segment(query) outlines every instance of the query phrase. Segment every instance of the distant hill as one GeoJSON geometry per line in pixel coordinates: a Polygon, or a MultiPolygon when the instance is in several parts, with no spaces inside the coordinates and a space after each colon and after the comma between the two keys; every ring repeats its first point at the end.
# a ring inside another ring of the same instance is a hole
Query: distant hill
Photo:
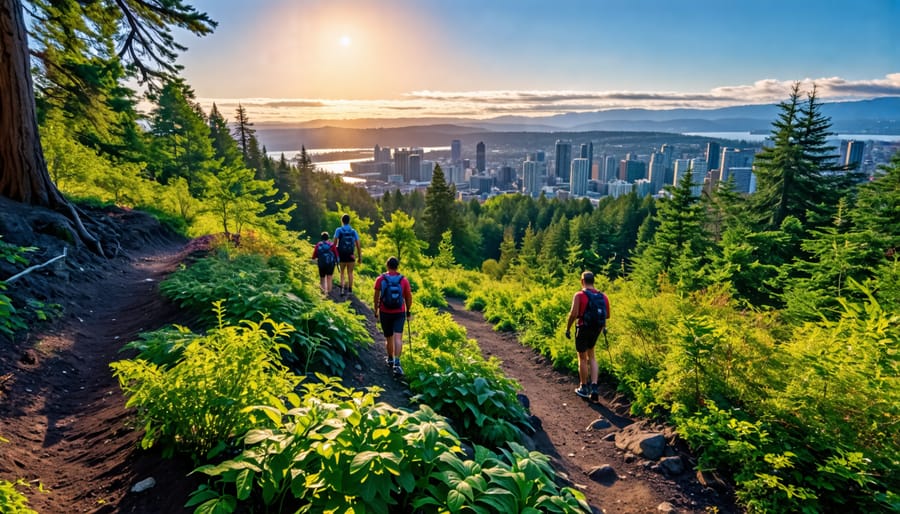
{"type": "MultiPolygon", "coordinates": [[[[482,132],[577,132],[600,131],[617,132],[630,131],[675,133],[698,132],[769,132],[779,109],[774,105],[750,105],[711,109],[672,109],[668,110],[618,109],[585,113],[571,113],[543,117],[503,116],[486,120],[447,118],[404,118],[390,119],[318,120],[295,124],[256,124],[257,134],[269,151],[285,151],[298,149],[301,144],[309,148],[337,148],[383,146],[448,146],[449,140],[482,132]]],[[[822,105],[822,113],[831,118],[833,132],[849,134],[900,134],[900,97],[886,97],[872,100],[826,103],[822,105]]]]}

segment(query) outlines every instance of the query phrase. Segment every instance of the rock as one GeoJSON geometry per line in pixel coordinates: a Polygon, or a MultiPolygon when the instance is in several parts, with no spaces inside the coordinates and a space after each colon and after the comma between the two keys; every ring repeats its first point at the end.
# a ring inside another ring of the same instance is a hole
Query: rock
{"type": "Polygon", "coordinates": [[[612,426],[610,422],[604,418],[600,417],[592,422],[585,430],[602,430],[608,428],[612,426]]]}
{"type": "Polygon", "coordinates": [[[32,349],[25,349],[22,353],[19,359],[19,362],[25,365],[34,365],[38,363],[38,355],[36,351],[32,349]]]}
{"type": "Polygon", "coordinates": [[[638,456],[653,460],[659,459],[664,453],[666,446],[666,440],[662,433],[643,431],[635,423],[624,428],[621,432],[617,433],[615,443],[617,448],[630,451],[638,456]]]}
{"type": "Polygon", "coordinates": [[[516,396],[519,403],[527,410],[531,409],[530,408],[530,400],[527,395],[520,393],[519,392],[516,396]]]}
{"type": "Polygon", "coordinates": [[[156,481],[153,477],[149,477],[136,483],[131,489],[132,492],[139,493],[143,492],[152,488],[156,485],[156,481]]]}
{"type": "Polygon", "coordinates": [[[684,465],[682,460],[680,456],[672,456],[668,457],[663,457],[660,461],[660,466],[665,473],[673,475],[677,475],[681,474],[684,470],[684,465]]]}
{"type": "Polygon", "coordinates": [[[587,473],[590,478],[595,481],[608,484],[613,482],[618,479],[618,475],[612,466],[605,464],[606,465],[597,466],[593,468],[587,473]]]}
{"type": "Polygon", "coordinates": [[[615,441],[616,437],[616,433],[615,432],[611,432],[607,434],[600,440],[607,441],[615,441]]]}
{"type": "Polygon", "coordinates": [[[669,502],[662,502],[657,506],[657,511],[668,514],[673,514],[677,513],[677,509],[669,502]]]}

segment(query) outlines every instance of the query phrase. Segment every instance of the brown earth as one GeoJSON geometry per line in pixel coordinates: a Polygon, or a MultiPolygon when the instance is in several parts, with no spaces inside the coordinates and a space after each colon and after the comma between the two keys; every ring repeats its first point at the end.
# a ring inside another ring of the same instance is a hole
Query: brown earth
{"type": "MultiPolygon", "coordinates": [[[[141,434],[109,369],[109,363],[129,356],[120,352],[121,346],[139,333],[175,323],[187,324],[191,321],[159,295],[158,284],[196,250],[194,244],[177,239],[148,216],[127,211],[97,209],[87,213],[85,224],[102,238],[106,247],[117,249],[113,258],[100,258],[82,249],[72,252],[61,265],[38,270],[11,284],[5,293],[20,302],[29,297],[61,305],[64,314],[57,323],[41,325],[12,341],[0,335],[0,435],[10,441],[0,445],[0,479],[25,479],[33,486],[26,491],[31,507],[42,514],[83,512],[148,514],[190,512],[182,506],[202,479],[189,473],[193,465],[186,459],[162,459],[158,452],[139,449],[141,434]],[[143,493],[130,492],[134,484],[152,477],[157,485],[143,493]]],[[[627,406],[609,392],[595,405],[574,396],[575,378],[554,371],[546,360],[518,344],[514,335],[494,332],[479,314],[464,310],[459,302],[452,301],[449,310],[478,342],[486,355],[501,359],[505,372],[520,383],[533,413],[543,425],[532,437],[535,448],[549,455],[562,476],[584,492],[595,511],[615,513],[657,512],[658,504],[669,501],[679,512],[736,511],[728,498],[698,484],[691,471],[674,478],[649,470],[649,464],[626,456],[604,437],[636,421],[627,416],[627,406]],[[602,483],[590,479],[585,472],[603,463],[613,466],[618,478],[602,483]],[[613,427],[600,431],[585,430],[600,415],[610,421],[613,427]]],[[[355,310],[368,315],[367,326],[377,344],[362,347],[360,356],[348,365],[343,380],[354,388],[376,385],[384,389],[380,399],[396,406],[408,406],[409,394],[402,382],[394,380],[384,363],[383,337],[376,334],[371,311],[360,299],[333,295],[334,301],[351,301],[355,310]]],[[[0,233],[6,242],[40,247],[47,253],[30,257],[35,264],[60,254],[64,243],[57,236],[66,223],[50,213],[35,214],[35,209],[4,203],[0,205],[0,233]]],[[[0,277],[8,277],[11,271],[0,266],[0,277]]]]}

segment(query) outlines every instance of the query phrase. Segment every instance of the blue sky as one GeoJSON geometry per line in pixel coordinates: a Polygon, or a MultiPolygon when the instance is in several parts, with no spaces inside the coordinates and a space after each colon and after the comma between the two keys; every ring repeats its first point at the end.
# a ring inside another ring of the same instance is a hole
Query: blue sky
{"type": "Polygon", "coordinates": [[[782,100],[793,81],[815,82],[825,101],[900,95],[900,0],[551,0],[195,0],[190,3],[220,23],[214,34],[201,38],[179,32],[178,39],[190,48],[180,59],[186,77],[204,106],[216,101],[225,113],[240,100],[255,120],[289,121],[364,117],[540,115],[621,107],[716,107],[748,103],[770,103],[782,100]]]}

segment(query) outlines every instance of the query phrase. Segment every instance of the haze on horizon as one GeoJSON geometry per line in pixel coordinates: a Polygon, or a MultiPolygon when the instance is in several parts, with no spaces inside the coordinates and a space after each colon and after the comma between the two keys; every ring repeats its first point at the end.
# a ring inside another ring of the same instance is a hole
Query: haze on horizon
{"type": "Polygon", "coordinates": [[[782,101],[795,81],[802,81],[805,90],[816,84],[819,97],[825,102],[900,96],[900,0],[794,0],[685,1],[655,0],[453,0],[265,0],[191,0],[192,5],[220,23],[214,34],[200,39],[180,32],[177,38],[189,48],[180,58],[184,75],[205,110],[214,102],[228,118],[240,102],[255,123],[368,118],[458,117],[483,119],[506,115],[540,116],[621,108],[711,108],[782,101]]]}

